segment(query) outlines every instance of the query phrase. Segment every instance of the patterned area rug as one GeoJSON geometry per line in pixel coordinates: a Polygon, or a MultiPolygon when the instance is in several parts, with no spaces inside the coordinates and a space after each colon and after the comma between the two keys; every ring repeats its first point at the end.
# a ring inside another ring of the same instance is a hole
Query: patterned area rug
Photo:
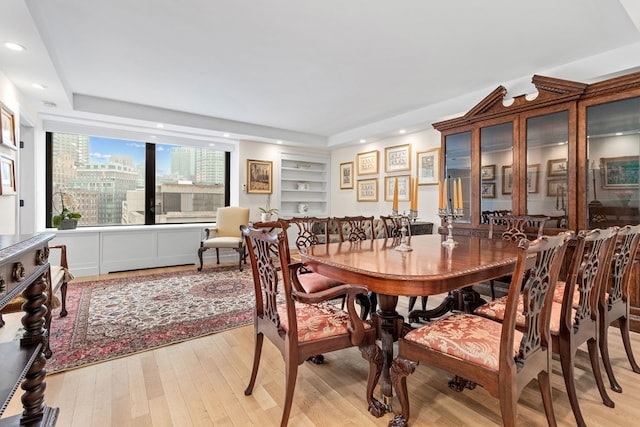
{"type": "Polygon", "coordinates": [[[47,372],[58,372],[128,355],[245,325],[251,322],[254,303],[252,278],[249,266],[240,273],[236,267],[205,268],[202,272],[190,271],[157,274],[146,276],[72,284],[68,286],[67,303],[68,317],[59,318],[59,309],[53,310],[50,344],[53,354],[47,363],[47,372]]]}

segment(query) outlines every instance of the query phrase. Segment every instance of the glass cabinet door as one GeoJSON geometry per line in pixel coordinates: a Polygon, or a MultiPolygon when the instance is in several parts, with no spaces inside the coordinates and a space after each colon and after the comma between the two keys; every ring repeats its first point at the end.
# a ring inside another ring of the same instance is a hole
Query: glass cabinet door
{"type": "Polygon", "coordinates": [[[462,186],[462,194],[463,216],[456,222],[461,222],[470,223],[470,209],[471,205],[470,200],[471,166],[471,145],[472,135],[470,131],[445,136],[445,175],[448,187],[447,191],[449,195],[453,194],[453,182],[459,179],[462,186]]]}
{"type": "Polygon", "coordinates": [[[488,215],[503,215],[512,213],[512,192],[514,176],[513,171],[513,122],[480,128],[480,182],[479,186],[481,195],[479,219],[481,224],[488,224],[488,215]]]}
{"type": "Polygon", "coordinates": [[[640,146],[640,98],[636,97],[587,107],[587,153],[589,172],[586,176],[588,192],[587,196],[588,228],[600,228],[616,225],[636,224],[640,222],[639,210],[640,206],[639,186],[640,182],[639,164],[640,146]]]}
{"type": "Polygon", "coordinates": [[[569,128],[569,111],[561,111],[555,113],[528,118],[526,122],[526,157],[527,169],[526,186],[527,190],[526,203],[526,214],[533,216],[546,216],[551,219],[545,224],[545,228],[567,228],[569,211],[568,150],[569,128]]]}

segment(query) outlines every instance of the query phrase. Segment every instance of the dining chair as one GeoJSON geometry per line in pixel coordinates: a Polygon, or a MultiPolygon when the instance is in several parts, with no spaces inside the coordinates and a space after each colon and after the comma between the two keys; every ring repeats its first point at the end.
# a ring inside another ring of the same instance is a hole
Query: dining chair
{"type": "Polygon", "coordinates": [[[564,254],[572,233],[566,232],[553,236],[543,236],[533,241],[522,239],[518,244],[518,254],[512,281],[519,286],[510,286],[506,299],[504,322],[499,322],[469,313],[458,313],[433,321],[409,332],[398,340],[398,357],[392,362],[391,379],[401,405],[401,413],[393,419],[393,426],[406,426],[410,415],[409,402],[406,380],[420,362],[451,372],[464,381],[452,380],[449,387],[461,391],[460,384],[470,387],[480,384],[493,396],[499,399],[504,426],[516,426],[517,402],[522,391],[532,379],[538,380],[547,419],[550,425],[556,424],[553,408],[550,379],[552,354],[550,346],[549,321],[552,292],[560,270],[564,254]],[[517,307],[520,298],[528,308],[523,315],[525,321],[522,330],[516,329],[517,307]]]}
{"type": "Polygon", "coordinates": [[[249,208],[234,206],[226,206],[217,209],[216,223],[215,227],[205,228],[205,237],[201,242],[198,250],[199,266],[197,270],[201,271],[203,267],[203,254],[207,249],[215,248],[217,264],[220,264],[219,251],[220,248],[228,248],[236,250],[239,255],[239,270],[242,271],[242,261],[246,262],[246,256],[244,242],[239,227],[242,225],[248,225],[249,219],[249,208]]]}
{"type": "MultiPolygon", "coordinates": [[[[393,238],[397,239],[402,237],[402,216],[385,216],[381,215],[380,218],[384,224],[384,229],[386,238],[393,238]]],[[[409,299],[408,312],[412,311],[417,301],[417,296],[410,296],[409,299]]],[[[426,310],[428,300],[428,296],[421,296],[421,306],[423,311],[426,310]]],[[[411,237],[411,227],[407,225],[406,230],[406,236],[411,237]]]]}
{"type": "Polygon", "coordinates": [[[288,249],[287,226],[282,224],[279,231],[274,233],[264,229],[259,230],[245,226],[241,227],[250,258],[253,277],[255,302],[254,317],[255,347],[252,369],[245,395],[251,395],[255,384],[259,366],[263,341],[265,336],[279,349],[285,362],[285,398],[281,420],[281,426],[287,425],[291,409],[299,365],[312,356],[355,346],[359,347],[364,359],[369,360],[369,378],[366,389],[366,397],[368,405],[380,405],[372,396],[382,369],[382,353],[376,342],[376,330],[357,316],[355,309],[355,296],[359,294],[366,295],[366,289],[360,286],[341,285],[320,292],[306,293],[298,280],[299,263],[289,263],[286,256],[288,249]],[[339,295],[347,295],[346,311],[328,302],[339,295]],[[279,253],[279,260],[274,259],[273,253],[279,253]]]}
{"type": "Polygon", "coordinates": [[[640,241],[640,225],[627,225],[618,230],[616,246],[612,261],[609,265],[610,271],[605,276],[599,300],[600,328],[600,352],[606,372],[610,382],[611,389],[617,392],[622,392],[622,388],[615,378],[611,364],[608,346],[608,329],[612,322],[617,321],[626,354],[633,372],[640,373],[640,368],[636,362],[633,353],[630,340],[629,321],[630,314],[629,295],[629,289],[633,280],[633,267],[640,241]]]}
{"type": "MultiPolygon", "coordinates": [[[[374,239],[374,216],[346,216],[334,218],[338,225],[340,240],[342,242],[354,242],[374,239]]],[[[361,317],[362,319],[366,319],[370,313],[374,313],[377,309],[377,295],[373,292],[369,292],[368,297],[369,303],[367,308],[362,304],[361,317]]]]}
{"type": "MultiPolygon", "coordinates": [[[[600,335],[598,305],[599,290],[608,271],[607,265],[611,262],[617,234],[617,226],[606,229],[582,230],[577,235],[564,289],[563,302],[559,303],[555,301],[552,293],[550,332],[553,352],[559,355],[562,372],[568,397],[578,426],[586,426],[577,397],[574,372],[575,358],[578,347],[586,343],[594,378],[603,403],[610,408],[616,406],[605,390],[598,355],[599,339],[600,335]],[[578,292],[578,298],[574,299],[574,292],[578,292]],[[573,303],[577,300],[578,304],[573,303]]],[[[502,297],[477,308],[474,313],[492,320],[503,321],[508,300],[502,297]]],[[[517,325],[520,329],[526,327],[524,313],[525,305],[522,297],[519,302],[517,325]]]]}
{"type": "MultiPolygon", "coordinates": [[[[549,217],[543,216],[520,216],[501,213],[494,215],[487,215],[489,225],[488,238],[492,239],[500,237],[502,239],[516,242],[523,238],[528,238],[527,228],[533,228],[536,233],[535,239],[543,235],[544,226],[549,217]]],[[[510,276],[504,276],[499,278],[490,280],[489,284],[491,299],[495,301],[495,281],[510,283],[510,276]]]]}

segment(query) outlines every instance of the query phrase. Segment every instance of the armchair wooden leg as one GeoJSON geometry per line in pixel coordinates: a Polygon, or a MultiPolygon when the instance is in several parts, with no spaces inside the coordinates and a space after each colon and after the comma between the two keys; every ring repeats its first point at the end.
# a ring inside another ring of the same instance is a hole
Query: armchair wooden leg
{"type": "Polygon", "coordinates": [[[260,333],[255,336],[254,358],[252,370],[250,378],[249,383],[244,392],[245,395],[251,395],[253,389],[255,384],[256,379],[260,361],[262,346],[264,338],[264,334],[260,333]]]}
{"type": "Polygon", "coordinates": [[[202,271],[203,267],[203,252],[207,250],[208,249],[204,247],[200,247],[198,250],[199,266],[197,270],[200,271],[202,271]]]}
{"type": "Polygon", "coordinates": [[[383,354],[381,349],[375,343],[367,346],[361,346],[360,349],[362,357],[369,362],[369,372],[366,391],[366,399],[369,406],[369,412],[376,417],[380,417],[386,413],[386,407],[374,397],[374,391],[379,380],[383,366],[383,354]]]}
{"type": "Polygon", "coordinates": [[[61,296],[61,310],[59,316],[63,317],[67,316],[68,313],[66,309],[66,304],[67,288],[68,284],[66,280],[61,284],[60,288],[61,296]]]}
{"type": "Polygon", "coordinates": [[[408,420],[410,415],[410,411],[406,381],[406,377],[414,372],[418,362],[412,361],[399,357],[392,362],[390,376],[393,387],[401,406],[401,414],[395,416],[389,423],[389,427],[403,427],[408,425],[408,420]]]}

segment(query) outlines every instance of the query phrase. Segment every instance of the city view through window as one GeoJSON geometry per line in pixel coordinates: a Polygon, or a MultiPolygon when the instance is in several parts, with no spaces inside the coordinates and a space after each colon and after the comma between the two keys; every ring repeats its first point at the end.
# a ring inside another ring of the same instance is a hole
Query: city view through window
{"type": "Polygon", "coordinates": [[[66,208],[82,214],[77,226],[99,226],[145,224],[146,209],[151,209],[155,224],[170,223],[206,222],[214,221],[217,208],[225,205],[225,188],[226,184],[225,161],[227,152],[198,147],[148,143],[137,141],[59,133],[50,133],[51,153],[49,176],[51,180],[51,208],[48,214],[56,214],[61,212],[63,199],[66,208]],[[155,164],[155,172],[154,193],[155,199],[147,199],[145,187],[145,175],[155,164]],[[155,151],[155,159],[146,158],[155,151]]]}

